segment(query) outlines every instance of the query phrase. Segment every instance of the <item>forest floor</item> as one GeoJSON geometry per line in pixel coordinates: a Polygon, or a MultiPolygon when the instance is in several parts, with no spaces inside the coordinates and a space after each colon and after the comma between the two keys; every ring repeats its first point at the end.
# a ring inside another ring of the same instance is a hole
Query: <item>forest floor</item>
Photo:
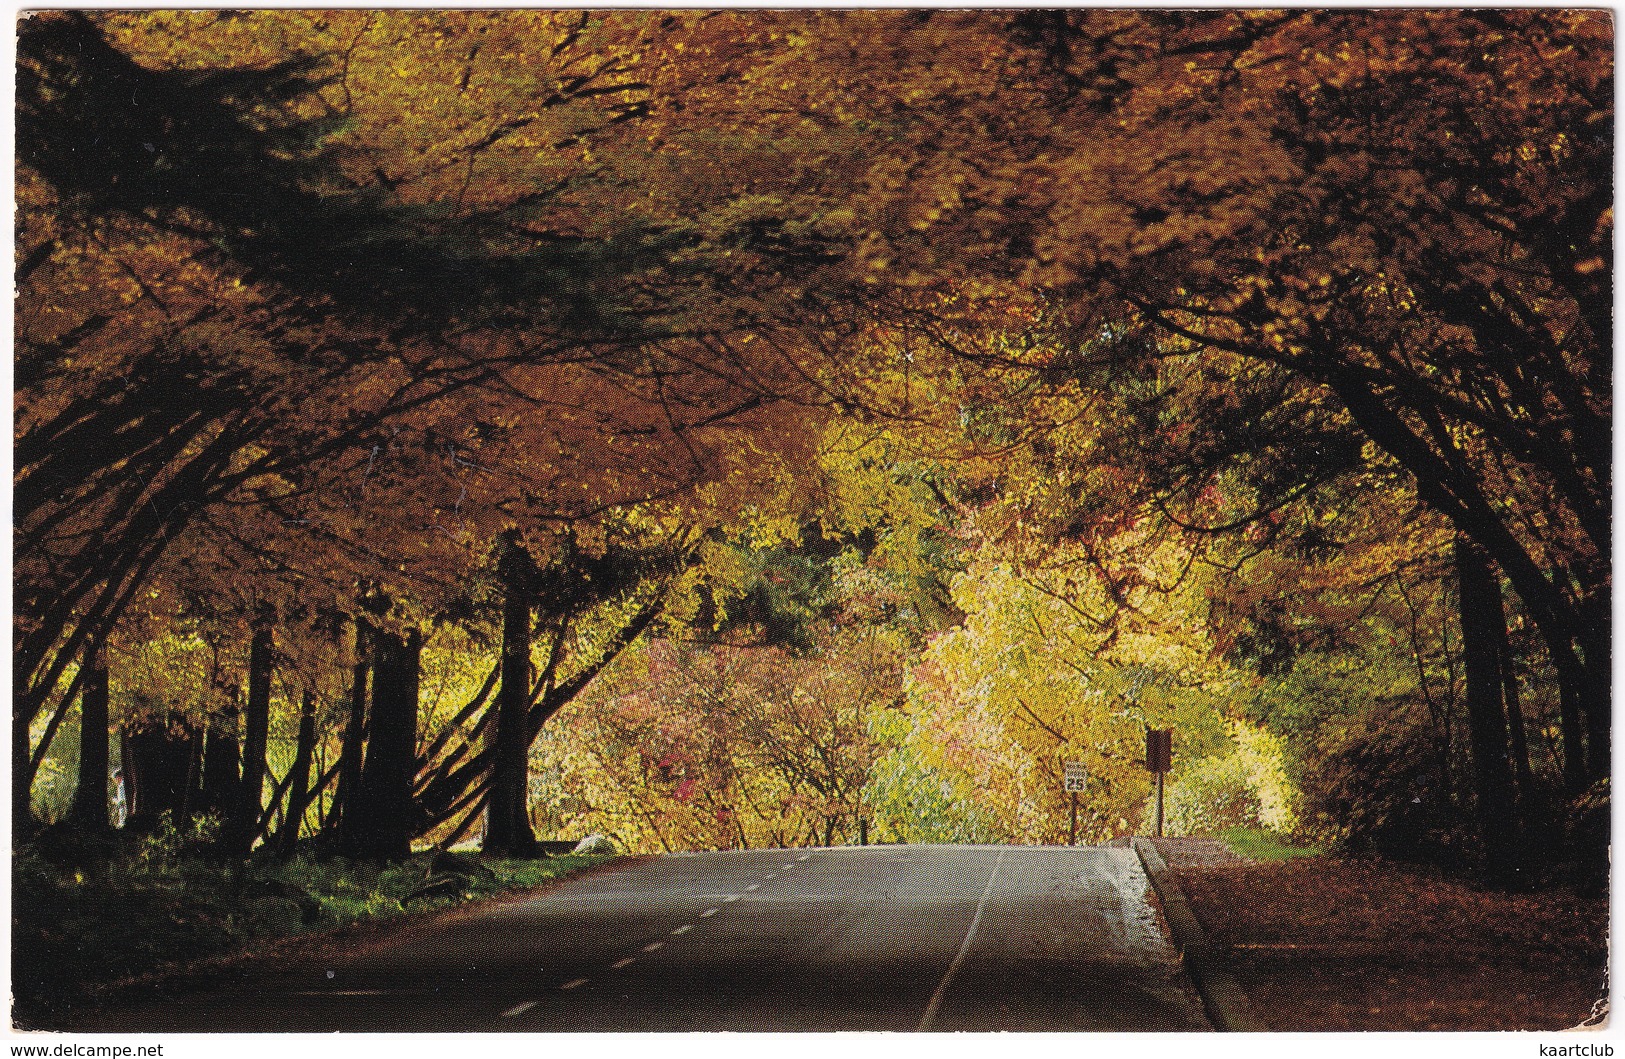
{"type": "Polygon", "coordinates": [[[1314,856],[1282,860],[1249,860],[1218,839],[1171,838],[1154,840],[1214,945],[1228,952],[1231,968],[1267,1025],[1277,1031],[1554,1030],[1600,1023],[1598,1002],[1607,996],[1608,901],[1560,889],[1531,894],[1499,893],[1397,863],[1314,856]]]}

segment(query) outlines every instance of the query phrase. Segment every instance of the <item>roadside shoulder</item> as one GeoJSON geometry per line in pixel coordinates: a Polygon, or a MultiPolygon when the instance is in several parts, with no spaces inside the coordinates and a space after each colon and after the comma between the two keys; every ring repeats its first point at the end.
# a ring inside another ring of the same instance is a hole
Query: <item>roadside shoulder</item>
{"type": "Polygon", "coordinates": [[[1161,902],[1173,941],[1196,988],[1210,1021],[1216,1029],[1226,1032],[1265,1032],[1270,1028],[1258,1015],[1233,973],[1225,965],[1221,954],[1214,950],[1177,880],[1150,839],[1135,837],[1132,846],[1161,902]]]}

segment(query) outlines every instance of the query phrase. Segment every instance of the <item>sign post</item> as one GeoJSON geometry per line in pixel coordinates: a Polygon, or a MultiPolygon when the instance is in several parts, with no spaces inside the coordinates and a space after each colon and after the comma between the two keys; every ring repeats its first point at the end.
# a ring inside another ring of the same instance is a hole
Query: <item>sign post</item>
{"type": "Polygon", "coordinates": [[[1156,776],[1155,837],[1163,837],[1164,807],[1164,786],[1166,773],[1171,770],[1172,746],[1172,729],[1159,730],[1147,728],[1146,733],[1146,768],[1156,776]]]}
{"type": "Polygon", "coordinates": [[[1078,794],[1086,788],[1087,780],[1087,769],[1082,761],[1064,761],[1064,790],[1069,794],[1070,802],[1069,832],[1068,845],[1076,845],[1078,794]]]}

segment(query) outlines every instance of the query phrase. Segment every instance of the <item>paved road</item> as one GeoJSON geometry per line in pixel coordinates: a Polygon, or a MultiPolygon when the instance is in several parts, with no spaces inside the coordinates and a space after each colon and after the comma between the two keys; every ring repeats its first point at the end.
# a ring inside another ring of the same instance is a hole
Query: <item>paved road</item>
{"type": "Polygon", "coordinates": [[[337,959],[253,971],[183,998],[103,1014],[81,1028],[163,1031],[477,1031],[1194,1030],[1210,1028],[1147,901],[1147,883],[1132,851],[1108,848],[884,846],[858,849],[766,850],[661,857],[391,937],[337,959]]]}

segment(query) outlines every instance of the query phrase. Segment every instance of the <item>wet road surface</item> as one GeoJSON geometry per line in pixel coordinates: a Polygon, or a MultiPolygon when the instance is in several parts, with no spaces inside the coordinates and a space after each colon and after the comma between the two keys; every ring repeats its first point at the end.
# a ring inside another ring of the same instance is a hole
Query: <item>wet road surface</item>
{"type": "Polygon", "coordinates": [[[1132,851],[1112,848],[924,846],[740,851],[655,858],[382,938],[343,956],[255,966],[184,996],[108,1010],[76,1023],[75,1029],[167,1031],[668,1031],[1009,1030],[1032,1031],[1203,1030],[1210,1028],[1147,899],[1148,884],[1132,851]]]}

